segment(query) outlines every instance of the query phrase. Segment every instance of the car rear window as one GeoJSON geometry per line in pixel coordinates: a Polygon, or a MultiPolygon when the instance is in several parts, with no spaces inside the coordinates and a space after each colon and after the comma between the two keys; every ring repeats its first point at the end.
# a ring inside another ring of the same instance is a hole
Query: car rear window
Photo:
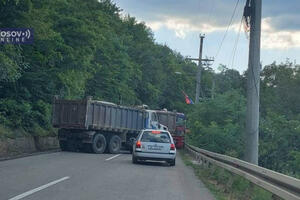
{"type": "Polygon", "coordinates": [[[149,131],[145,131],[142,136],[141,141],[142,142],[148,142],[165,143],[171,143],[171,140],[168,133],[166,132],[154,131],[156,132],[149,131]]]}

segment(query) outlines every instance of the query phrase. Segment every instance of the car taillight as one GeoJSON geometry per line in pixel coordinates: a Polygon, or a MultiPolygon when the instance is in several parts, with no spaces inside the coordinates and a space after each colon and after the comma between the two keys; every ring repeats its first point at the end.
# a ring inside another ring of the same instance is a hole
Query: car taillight
{"type": "Polygon", "coordinates": [[[170,150],[175,150],[175,145],[172,143],[171,142],[170,150]]]}
{"type": "Polygon", "coordinates": [[[136,148],[141,148],[141,143],[142,142],[138,141],[136,143],[136,148]]]}

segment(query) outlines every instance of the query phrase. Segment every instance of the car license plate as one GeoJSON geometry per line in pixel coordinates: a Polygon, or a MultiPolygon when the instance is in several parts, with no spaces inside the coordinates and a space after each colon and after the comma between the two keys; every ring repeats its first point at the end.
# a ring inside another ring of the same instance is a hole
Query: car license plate
{"type": "Polygon", "coordinates": [[[159,151],[163,149],[163,146],[160,146],[156,144],[154,145],[148,145],[148,150],[151,150],[154,151],[152,150],[159,151]]]}

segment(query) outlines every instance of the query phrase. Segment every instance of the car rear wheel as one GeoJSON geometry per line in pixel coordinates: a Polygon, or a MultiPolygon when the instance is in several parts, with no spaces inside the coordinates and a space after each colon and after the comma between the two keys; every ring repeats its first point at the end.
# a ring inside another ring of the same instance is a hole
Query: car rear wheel
{"type": "Polygon", "coordinates": [[[105,135],[99,134],[95,135],[95,136],[93,140],[92,147],[93,152],[97,154],[100,154],[104,152],[106,148],[107,145],[106,140],[104,136],[105,135]]]}
{"type": "Polygon", "coordinates": [[[121,146],[121,138],[117,135],[113,135],[110,139],[108,146],[108,149],[111,154],[118,154],[120,152],[121,146]]]}
{"type": "Polygon", "coordinates": [[[170,166],[175,166],[176,163],[176,159],[173,160],[169,162],[170,166]]]}

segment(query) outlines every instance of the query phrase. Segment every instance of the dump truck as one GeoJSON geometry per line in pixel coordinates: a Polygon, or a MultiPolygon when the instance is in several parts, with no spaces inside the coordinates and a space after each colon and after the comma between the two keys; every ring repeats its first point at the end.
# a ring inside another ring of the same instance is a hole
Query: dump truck
{"type": "Polygon", "coordinates": [[[175,111],[172,112],[165,109],[161,110],[157,110],[156,112],[158,116],[158,122],[163,125],[167,127],[172,136],[178,149],[183,148],[184,144],[184,138],[186,129],[185,122],[185,115],[182,113],[178,113],[175,111]]]}
{"type": "Polygon", "coordinates": [[[102,101],[92,100],[92,96],[81,100],[65,100],[55,96],[53,103],[52,126],[58,129],[58,137],[60,146],[63,151],[72,150],[77,150],[77,149],[89,152],[93,152],[98,154],[106,152],[112,153],[114,154],[119,152],[122,146],[130,150],[132,149],[133,141],[142,129],[165,129],[167,128],[159,123],[156,111],[143,108],[121,106],[113,103],[102,101]]]}

